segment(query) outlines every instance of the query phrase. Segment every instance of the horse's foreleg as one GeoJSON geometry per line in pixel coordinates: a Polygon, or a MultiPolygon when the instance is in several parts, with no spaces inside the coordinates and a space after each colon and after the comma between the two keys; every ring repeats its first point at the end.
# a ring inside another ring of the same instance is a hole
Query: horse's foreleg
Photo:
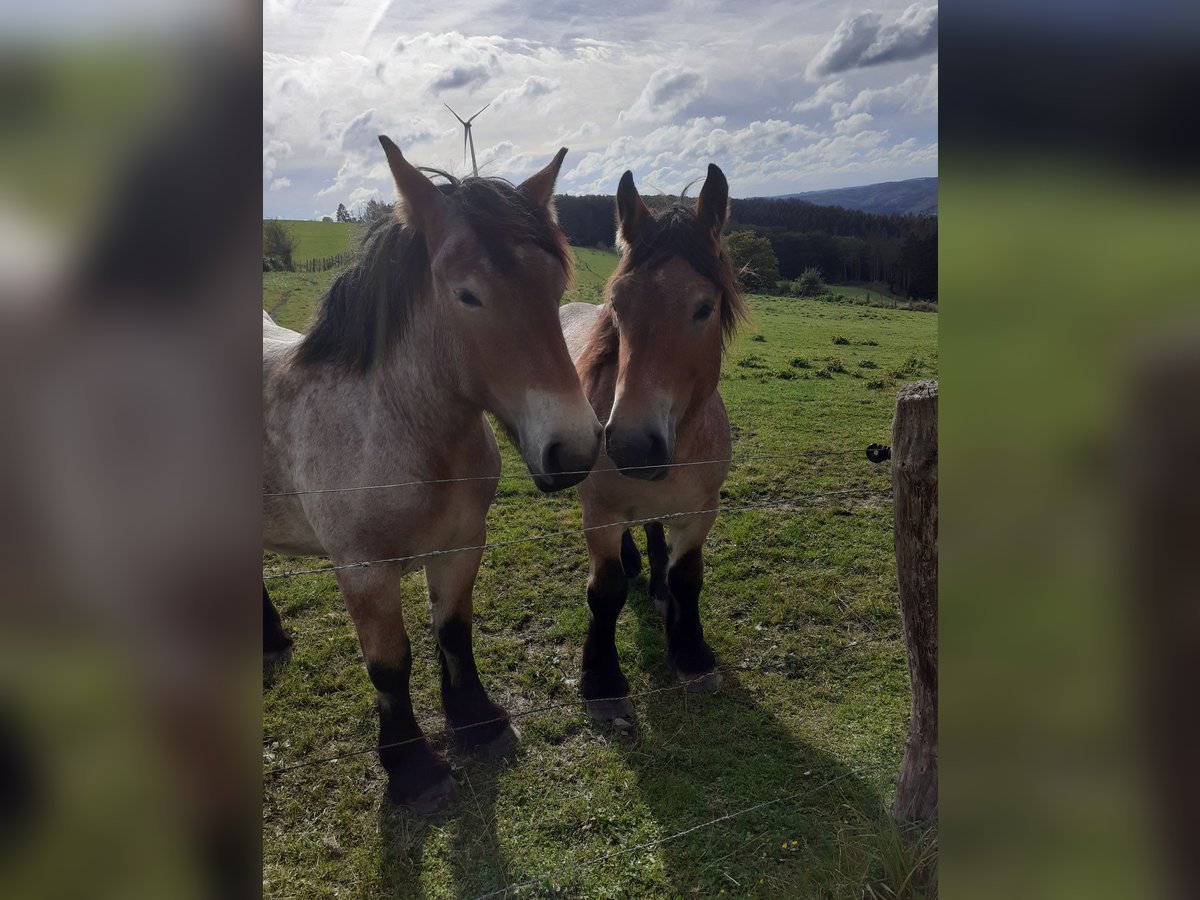
{"type": "MultiPolygon", "coordinates": [[[[426,567],[432,622],[437,642],[441,671],[441,693],[445,714],[460,747],[490,756],[504,755],[515,748],[519,735],[512,725],[505,710],[489,699],[479,678],[472,649],[473,607],[473,587],[483,551],[472,551],[434,558],[426,567]]],[[[482,535],[466,544],[483,544],[486,538],[482,535]]]]}
{"type": "Polygon", "coordinates": [[[621,548],[621,560],[624,572],[628,579],[634,579],[640,574],[642,566],[641,554],[638,549],[630,531],[626,530],[622,535],[621,548]]]}
{"type": "Polygon", "coordinates": [[[279,614],[270,599],[265,583],[263,587],[263,657],[264,673],[269,674],[278,667],[286,663],[291,655],[293,641],[283,628],[279,614]]]}
{"type": "Polygon", "coordinates": [[[644,528],[647,539],[647,553],[650,569],[650,577],[648,590],[657,612],[665,617],[669,603],[669,592],[667,582],[667,576],[669,561],[669,552],[663,525],[657,522],[645,524],[644,528]]]}
{"type": "Polygon", "coordinates": [[[587,592],[590,620],[584,647],[580,690],[587,703],[589,713],[598,720],[630,719],[632,715],[632,705],[628,699],[628,683],[620,668],[615,641],[618,616],[625,603],[628,585],[620,556],[623,531],[617,528],[602,528],[587,533],[590,568],[587,592]]]}
{"type": "Polygon", "coordinates": [[[351,569],[338,572],[338,581],[349,612],[356,626],[369,677],[376,689],[379,718],[379,759],[389,778],[388,797],[394,803],[407,806],[423,816],[442,811],[454,801],[457,791],[449,766],[429,745],[414,716],[409,689],[412,662],[410,643],[405,626],[400,593],[400,571],[382,567],[367,570],[351,569]]]}
{"type": "Polygon", "coordinates": [[[681,680],[687,682],[689,691],[715,691],[721,685],[722,675],[714,671],[716,664],[714,655],[704,638],[699,612],[699,598],[703,582],[702,547],[716,517],[713,513],[682,521],[671,528],[671,545],[667,573],[668,594],[665,621],[668,661],[681,680]]]}

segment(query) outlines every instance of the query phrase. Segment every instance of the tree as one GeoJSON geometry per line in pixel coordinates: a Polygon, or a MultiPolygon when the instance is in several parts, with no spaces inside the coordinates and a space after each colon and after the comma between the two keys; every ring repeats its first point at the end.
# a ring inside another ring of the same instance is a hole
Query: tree
{"type": "Polygon", "coordinates": [[[725,240],[726,248],[744,289],[751,291],[774,290],[780,277],[778,261],[769,240],[751,231],[735,231],[727,235],[725,240]]]}
{"type": "Polygon", "coordinates": [[[324,223],[331,223],[334,221],[331,217],[327,216],[323,216],[321,221],[324,223]]]}
{"type": "Polygon", "coordinates": [[[394,209],[391,204],[373,198],[368,200],[363,210],[360,221],[369,228],[376,222],[381,219],[388,218],[393,215],[394,209]]]}
{"type": "Polygon", "coordinates": [[[791,292],[799,296],[819,296],[827,292],[827,286],[819,269],[811,267],[804,270],[800,277],[794,280],[791,285],[791,292]]]}
{"type": "Polygon", "coordinates": [[[923,236],[912,234],[906,236],[901,246],[900,262],[905,276],[903,285],[904,293],[910,298],[919,298],[937,300],[937,260],[938,256],[937,231],[923,236]]]}
{"type": "Polygon", "coordinates": [[[336,218],[339,223],[348,223],[352,221],[352,219],[344,204],[339,203],[336,213],[336,218]]]}
{"type": "Polygon", "coordinates": [[[264,269],[275,271],[290,271],[294,270],[293,256],[295,248],[295,239],[290,230],[281,222],[277,219],[271,219],[264,222],[263,240],[264,269]]]}

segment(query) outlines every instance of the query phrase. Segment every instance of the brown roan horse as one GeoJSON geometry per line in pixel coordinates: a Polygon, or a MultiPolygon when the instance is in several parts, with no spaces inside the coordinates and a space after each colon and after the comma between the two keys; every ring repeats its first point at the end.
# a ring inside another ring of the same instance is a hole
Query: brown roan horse
{"type": "MultiPolygon", "coordinates": [[[[580,387],[557,320],[558,305],[571,271],[571,252],[555,220],[551,197],[565,148],[542,170],[516,188],[500,180],[470,177],[439,187],[404,159],[394,142],[380,137],[400,195],[396,217],[377,224],[365,239],[361,260],[334,281],[306,337],[279,327],[264,315],[264,547],[288,555],[325,554],[338,566],[482,545],[500,466],[497,444],[484,412],[491,412],[509,432],[541,490],[557,490],[577,483],[598,455],[602,430],[580,387]]],[[[478,676],[472,650],[472,595],[481,549],[336,570],[338,585],[356,627],[370,678],[378,693],[380,759],[389,776],[389,799],[426,815],[447,807],[457,795],[449,764],[428,745],[415,718],[409,692],[411,654],[402,609],[400,583],[403,574],[424,566],[440,664],[443,707],[461,747],[492,754],[509,750],[517,737],[504,710],[489,700],[478,676]]],[[[291,647],[264,587],[264,653],[285,654],[291,647]]]]}
{"type": "Polygon", "coordinates": [[[605,428],[605,450],[592,473],[578,486],[590,560],[587,600],[591,616],[583,654],[581,691],[593,716],[602,719],[628,718],[633,711],[615,645],[616,622],[627,596],[627,579],[641,571],[640,556],[628,529],[598,527],[609,523],[669,516],[669,548],[661,521],[646,524],[651,594],[665,621],[668,662],[688,689],[712,691],[722,683],[713,654],[704,638],[698,606],[703,577],[702,546],[717,514],[711,511],[677,518],[674,513],[715,509],[729,463],[674,466],[730,458],[731,430],[717,386],[724,349],[745,312],[735,273],[720,238],[728,207],[728,184],[720,168],[711,164],[694,209],[682,202],[653,214],[636,190],[631,171],[623,175],[617,193],[618,238],[624,255],[608,283],[604,305],[568,304],[559,314],[585,393],[605,428]]]}

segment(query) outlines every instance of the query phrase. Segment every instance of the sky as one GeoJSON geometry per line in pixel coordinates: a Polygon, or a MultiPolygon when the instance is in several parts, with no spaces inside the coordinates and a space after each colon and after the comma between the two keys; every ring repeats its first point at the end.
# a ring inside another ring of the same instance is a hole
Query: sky
{"type": "Polygon", "coordinates": [[[868,8],[818,0],[715,2],[708,0],[541,0],[467,0],[419,4],[410,0],[266,0],[263,35],[263,208],[267,217],[310,219],[333,214],[340,202],[353,211],[371,198],[393,199],[394,189],[377,136],[387,133],[413,163],[469,175],[461,127],[443,104],[448,104],[465,118],[490,102],[473,127],[480,173],[519,182],[546,164],[561,145],[570,148],[556,188],[566,194],[614,194],[621,174],[631,168],[643,193],[675,193],[703,175],[710,161],[723,168],[734,197],[764,196],[937,175],[938,11],[936,4],[876,2],[868,8]]]}

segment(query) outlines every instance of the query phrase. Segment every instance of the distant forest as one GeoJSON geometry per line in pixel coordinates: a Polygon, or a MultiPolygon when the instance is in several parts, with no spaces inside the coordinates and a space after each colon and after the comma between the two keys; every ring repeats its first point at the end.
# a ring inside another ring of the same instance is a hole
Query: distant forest
{"type": "MultiPolygon", "coordinates": [[[[754,198],[731,201],[731,214],[725,231],[749,230],[768,238],[777,258],[781,277],[786,280],[797,278],[808,268],[817,268],[828,282],[881,282],[898,295],[928,300],[937,300],[937,217],[931,216],[874,214],[791,199],[754,198]]],[[[613,246],[615,239],[614,197],[608,196],[562,196],[556,198],[559,222],[573,244],[584,247],[613,246]]],[[[648,204],[670,202],[673,198],[646,197],[648,204]]]]}

